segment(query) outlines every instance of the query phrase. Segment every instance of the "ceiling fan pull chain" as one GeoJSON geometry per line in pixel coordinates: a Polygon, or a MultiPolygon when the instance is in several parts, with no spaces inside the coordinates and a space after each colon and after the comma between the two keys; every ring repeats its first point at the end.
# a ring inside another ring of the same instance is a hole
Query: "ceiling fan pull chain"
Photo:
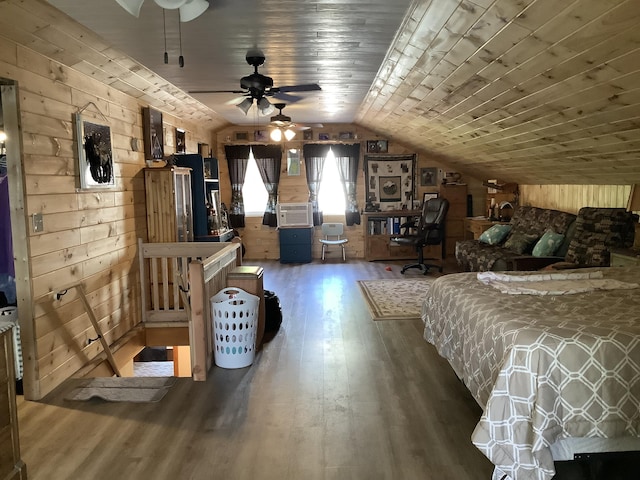
{"type": "Polygon", "coordinates": [[[182,54],[182,46],[181,27],[181,22],[179,22],[179,42],[180,48],[179,65],[182,69],[184,66],[184,58],[182,54]]]}
{"type": "Polygon", "coordinates": [[[164,41],[164,45],[165,49],[164,54],[164,64],[168,64],[167,40],[166,31],[166,25],[165,10],[163,7],[163,21],[164,41]]]}

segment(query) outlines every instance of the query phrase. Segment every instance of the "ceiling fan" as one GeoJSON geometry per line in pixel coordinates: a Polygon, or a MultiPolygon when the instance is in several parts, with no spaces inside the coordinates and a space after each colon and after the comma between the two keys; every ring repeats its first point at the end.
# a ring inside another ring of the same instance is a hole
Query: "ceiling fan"
{"type": "MultiPolygon", "coordinates": [[[[286,105],[285,103],[276,103],[272,106],[279,110],[279,113],[270,118],[270,125],[273,129],[270,135],[272,140],[279,141],[284,137],[288,141],[294,138],[297,131],[309,130],[311,126],[297,124],[291,121],[291,117],[283,114],[282,111],[286,105]]],[[[321,123],[314,126],[322,127],[321,123]]]]}
{"type": "Polygon", "coordinates": [[[274,87],[273,78],[258,73],[258,67],[264,64],[266,58],[263,52],[259,49],[250,49],[247,53],[245,58],[248,64],[254,67],[254,73],[241,78],[240,83],[240,90],[199,90],[189,91],[190,94],[215,93],[231,93],[240,94],[245,98],[237,105],[246,115],[254,100],[256,101],[260,114],[265,115],[271,114],[274,110],[273,106],[266,97],[271,97],[291,103],[302,99],[302,97],[287,94],[290,92],[300,92],[315,91],[322,90],[318,84],[309,84],[293,85],[274,87]]]}

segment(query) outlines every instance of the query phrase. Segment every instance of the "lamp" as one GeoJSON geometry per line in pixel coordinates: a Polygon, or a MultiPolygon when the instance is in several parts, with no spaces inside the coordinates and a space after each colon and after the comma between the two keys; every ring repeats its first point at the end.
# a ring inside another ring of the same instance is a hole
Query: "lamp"
{"type": "Polygon", "coordinates": [[[204,0],[188,0],[180,7],[180,18],[181,22],[188,22],[198,17],[208,9],[209,5],[208,1],[204,0]]]}
{"type": "Polygon", "coordinates": [[[164,9],[174,9],[179,8],[187,2],[187,0],[154,0],[156,4],[160,6],[164,9]]]}
{"type": "Polygon", "coordinates": [[[272,140],[278,142],[282,140],[282,131],[278,128],[271,130],[270,136],[272,140]]]}
{"type": "MultiPolygon", "coordinates": [[[[627,206],[627,210],[630,212],[635,212],[640,211],[640,184],[633,184],[631,188],[627,206]]],[[[634,243],[633,248],[636,250],[640,250],[640,223],[635,223],[635,230],[634,243]]]]}
{"type": "Polygon", "coordinates": [[[264,116],[268,115],[274,112],[275,108],[273,106],[265,97],[261,97],[258,101],[257,104],[260,114],[264,116]]]}
{"type": "MultiPolygon", "coordinates": [[[[198,17],[208,9],[210,3],[206,0],[154,0],[155,3],[164,9],[179,9],[181,22],[188,22],[198,17]]],[[[116,0],[116,2],[130,14],[136,17],[139,17],[140,11],[145,0],[116,0]]]]}
{"type": "Polygon", "coordinates": [[[248,110],[250,109],[253,103],[253,99],[251,98],[245,98],[242,102],[237,105],[237,107],[241,109],[244,113],[246,115],[248,114],[248,110]]]}
{"type": "Polygon", "coordinates": [[[116,0],[116,2],[130,14],[136,17],[139,17],[140,11],[144,0],[116,0]]]}
{"type": "Polygon", "coordinates": [[[270,138],[274,141],[278,142],[282,140],[283,136],[287,141],[291,141],[296,135],[295,131],[291,129],[283,129],[278,127],[273,129],[270,134],[270,138]]]}

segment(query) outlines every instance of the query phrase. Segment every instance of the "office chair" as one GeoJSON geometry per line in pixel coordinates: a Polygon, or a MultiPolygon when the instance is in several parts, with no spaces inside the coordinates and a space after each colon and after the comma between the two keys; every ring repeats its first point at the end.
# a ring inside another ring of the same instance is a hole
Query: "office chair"
{"type": "Polygon", "coordinates": [[[424,202],[419,220],[417,225],[402,225],[410,230],[415,230],[415,233],[405,233],[404,235],[392,237],[391,241],[400,245],[411,246],[415,247],[418,257],[416,263],[404,265],[400,273],[404,274],[408,269],[417,268],[421,270],[426,275],[431,267],[439,268],[439,273],[443,271],[444,260],[446,255],[445,242],[445,220],[449,205],[448,200],[443,198],[435,198],[424,202]],[[425,263],[423,251],[423,247],[430,245],[439,245],[442,244],[442,253],[439,265],[425,263]]]}
{"type": "Polygon", "coordinates": [[[345,238],[342,238],[344,227],[342,223],[323,223],[321,227],[323,238],[319,239],[322,245],[321,260],[325,262],[325,251],[328,246],[340,246],[342,249],[342,258],[344,263],[346,260],[345,245],[349,240],[345,238]]]}

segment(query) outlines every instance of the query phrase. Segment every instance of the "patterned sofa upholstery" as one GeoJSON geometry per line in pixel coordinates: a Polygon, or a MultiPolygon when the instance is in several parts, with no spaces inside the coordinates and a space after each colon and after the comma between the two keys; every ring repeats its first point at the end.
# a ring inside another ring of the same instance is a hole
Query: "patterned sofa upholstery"
{"type": "MultiPolygon", "coordinates": [[[[515,270],[513,260],[531,257],[530,251],[524,254],[516,252],[504,247],[507,240],[516,233],[531,235],[540,238],[548,228],[556,232],[565,235],[565,241],[557,253],[563,257],[567,251],[569,245],[572,228],[576,219],[576,215],[556,210],[527,206],[518,206],[515,211],[510,223],[512,227],[510,233],[504,241],[496,245],[489,245],[476,240],[468,240],[457,242],[455,255],[458,265],[465,271],[494,271],[515,270]]],[[[561,261],[564,258],[556,258],[561,261]]]]}
{"type": "Polygon", "coordinates": [[[635,232],[635,224],[638,220],[638,217],[622,208],[597,208],[585,207],[579,210],[575,231],[564,260],[569,263],[581,266],[610,266],[610,248],[629,248],[633,245],[635,232]]]}
{"type": "Polygon", "coordinates": [[[609,266],[611,248],[628,248],[633,246],[635,227],[638,217],[622,208],[607,208],[583,207],[576,216],[566,212],[532,207],[519,207],[514,214],[510,235],[518,231],[534,234],[540,237],[548,228],[565,235],[565,241],[553,257],[535,257],[529,254],[523,255],[508,250],[501,245],[486,245],[474,240],[459,242],[456,246],[456,258],[459,264],[465,271],[508,270],[535,270],[552,265],[558,268],[568,268],[588,266],[609,266]]]}

